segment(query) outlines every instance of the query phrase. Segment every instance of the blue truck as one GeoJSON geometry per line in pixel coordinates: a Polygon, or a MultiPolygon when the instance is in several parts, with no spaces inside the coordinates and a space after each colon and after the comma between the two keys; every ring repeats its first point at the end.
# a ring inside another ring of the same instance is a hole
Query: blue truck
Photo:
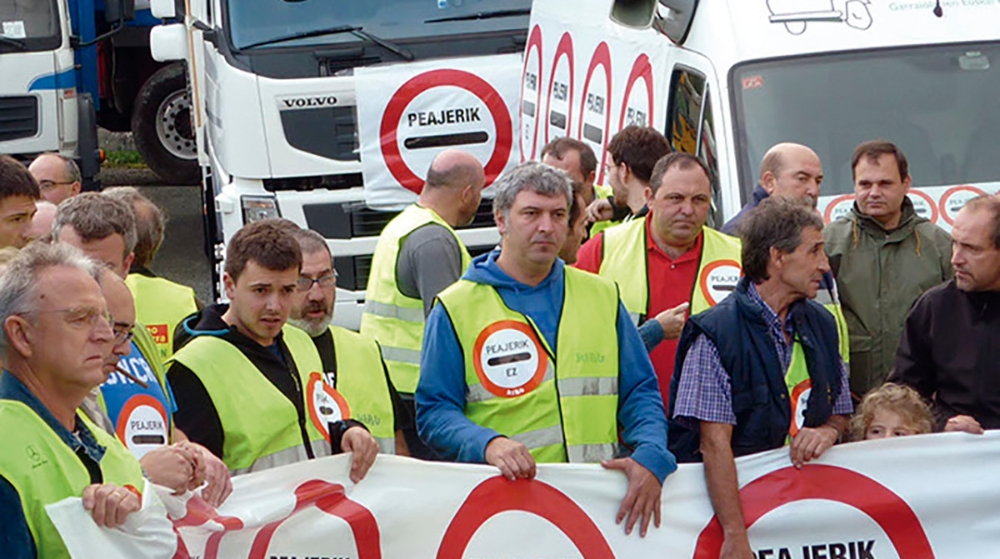
{"type": "Polygon", "coordinates": [[[152,59],[149,47],[149,29],[163,22],[151,15],[147,4],[133,0],[0,0],[0,152],[27,160],[42,152],[57,152],[77,160],[86,183],[93,186],[101,161],[97,140],[97,126],[113,131],[132,131],[136,145],[147,164],[167,182],[175,184],[197,183],[200,179],[184,63],[163,64],[152,59]]]}

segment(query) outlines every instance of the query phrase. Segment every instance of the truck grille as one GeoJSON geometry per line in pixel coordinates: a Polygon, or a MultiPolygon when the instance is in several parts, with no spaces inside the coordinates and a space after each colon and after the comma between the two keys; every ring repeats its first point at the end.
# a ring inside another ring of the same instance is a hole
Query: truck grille
{"type": "Polygon", "coordinates": [[[19,97],[0,97],[0,141],[6,141],[35,136],[38,130],[38,121],[37,98],[33,96],[21,96],[19,97]]]}

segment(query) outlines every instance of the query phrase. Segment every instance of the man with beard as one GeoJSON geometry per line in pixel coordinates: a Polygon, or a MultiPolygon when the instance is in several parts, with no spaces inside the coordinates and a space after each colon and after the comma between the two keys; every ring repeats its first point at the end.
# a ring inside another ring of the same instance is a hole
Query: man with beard
{"type": "Polygon", "coordinates": [[[346,400],[350,415],[364,423],[378,442],[380,453],[409,455],[399,422],[405,417],[399,397],[390,380],[377,343],[345,328],[331,325],[336,297],[336,283],[337,275],[329,248],[323,236],[311,230],[300,229],[292,232],[302,251],[303,262],[288,323],[303,330],[310,335],[322,359],[324,380],[330,390],[339,394],[346,400]]]}
{"type": "Polygon", "coordinates": [[[851,390],[860,397],[884,382],[893,366],[903,329],[904,321],[915,301],[927,290],[951,278],[951,237],[942,229],[917,214],[907,194],[911,184],[906,157],[893,143],[877,140],[858,145],[851,160],[855,189],[855,202],[850,213],[830,224],[824,232],[831,269],[841,290],[841,299],[850,337],[851,390]]]}

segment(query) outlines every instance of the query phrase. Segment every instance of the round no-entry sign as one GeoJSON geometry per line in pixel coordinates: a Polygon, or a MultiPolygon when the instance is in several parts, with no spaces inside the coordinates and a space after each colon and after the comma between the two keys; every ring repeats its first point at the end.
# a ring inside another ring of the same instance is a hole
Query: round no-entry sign
{"type": "Polygon", "coordinates": [[[512,118],[503,97],[487,81],[467,71],[455,69],[436,69],[416,75],[402,85],[389,102],[383,115],[380,128],[380,146],[387,168],[400,185],[419,194],[425,181],[416,172],[424,173],[436,155],[447,148],[465,149],[485,161],[486,186],[491,184],[504,169],[511,155],[513,140],[512,118]]]}

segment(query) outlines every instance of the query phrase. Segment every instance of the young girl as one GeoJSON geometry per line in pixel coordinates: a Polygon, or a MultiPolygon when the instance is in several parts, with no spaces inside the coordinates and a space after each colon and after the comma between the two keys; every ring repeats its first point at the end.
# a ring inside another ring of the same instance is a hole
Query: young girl
{"type": "Polygon", "coordinates": [[[865,396],[852,420],[852,440],[865,440],[930,433],[933,429],[934,419],[930,407],[916,391],[908,386],[886,383],[870,392],[865,396]]]}

